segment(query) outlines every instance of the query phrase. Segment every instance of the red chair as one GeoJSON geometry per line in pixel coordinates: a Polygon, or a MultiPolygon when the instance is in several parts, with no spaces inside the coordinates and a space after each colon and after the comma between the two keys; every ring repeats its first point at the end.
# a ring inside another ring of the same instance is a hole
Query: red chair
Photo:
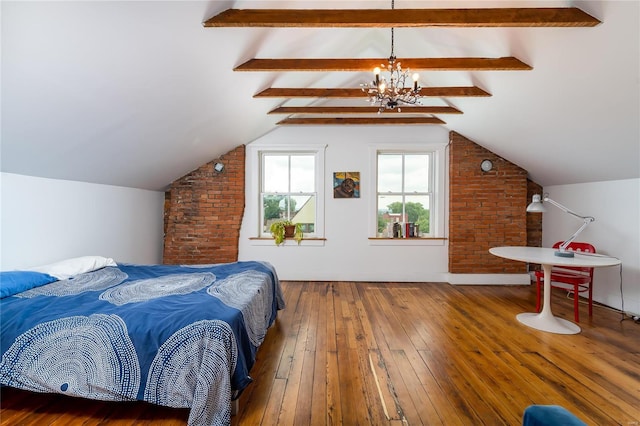
{"type": "MultiPolygon", "coordinates": [[[[592,316],[592,292],[594,268],[584,267],[575,267],[553,266],[551,273],[551,286],[567,290],[571,290],[571,286],[573,287],[574,299],[574,314],[575,322],[579,322],[579,294],[588,292],[588,308],[589,316],[592,316]]],[[[589,243],[579,242],[571,242],[566,249],[578,252],[595,253],[595,247],[589,243]]],[[[535,272],[537,288],[537,296],[536,311],[540,313],[541,305],[541,290],[544,284],[544,271],[540,270],[535,272]]],[[[557,249],[563,242],[559,241],[552,246],[557,249]]]]}

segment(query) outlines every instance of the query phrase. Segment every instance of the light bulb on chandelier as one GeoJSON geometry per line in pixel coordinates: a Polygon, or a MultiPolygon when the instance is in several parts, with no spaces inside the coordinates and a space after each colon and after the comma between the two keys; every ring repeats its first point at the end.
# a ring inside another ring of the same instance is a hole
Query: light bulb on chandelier
{"type": "MultiPolygon", "coordinates": [[[[401,113],[401,104],[412,105],[417,104],[420,98],[419,74],[415,73],[411,76],[410,69],[403,70],[400,62],[396,62],[396,57],[394,53],[394,28],[391,28],[391,52],[387,65],[381,64],[381,67],[386,69],[388,73],[388,80],[383,76],[380,75],[382,69],[378,67],[374,68],[374,73],[375,79],[370,83],[364,83],[360,84],[362,91],[365,92],[371,105],[378,105],[378,113],[382,113],[386,110],[396,110],[401,113]]],[[[392,9],[394,9],[394,0],[392,0],[392,9]]]]}

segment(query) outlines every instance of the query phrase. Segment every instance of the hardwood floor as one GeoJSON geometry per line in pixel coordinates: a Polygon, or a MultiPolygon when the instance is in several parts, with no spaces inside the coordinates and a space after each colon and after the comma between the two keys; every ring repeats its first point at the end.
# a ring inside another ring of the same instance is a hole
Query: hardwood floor
{"type": "MultiPolygon", "coordinates": [[[[238,414],[232,419],[232,425],[386,425],[520,425],[524,409],[531,404],[560,404],[591,425],[640,425],[640,326],[607,308],[594,306],[594,317],[589,318],[583,305],[580,335],[559,335],[533,330],[517,322],[515,315],[535,308],[535,289],[531,286],[455,286],[433,283],[282,282],[287,306],[267,335],[251,373],[254,381],[241,396],[238,414]]],[[[185,424],[189,413],[141,403],[105,403],[3,389],[0,425],[176,425],[185,424]]],[[[573,303],[558,291],[553,291],[553,313],[569,320],[573,319],[573,303]]]]}

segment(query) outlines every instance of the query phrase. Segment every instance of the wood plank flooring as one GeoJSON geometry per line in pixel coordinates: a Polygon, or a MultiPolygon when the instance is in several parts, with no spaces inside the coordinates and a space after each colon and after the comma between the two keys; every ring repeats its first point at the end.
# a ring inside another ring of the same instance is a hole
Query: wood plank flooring
{"type": "MultiPolygon", "coordinates": [[[[517,322],[515,315],[535,308],[535,289],[531,286],[455,286],[439,283],[282,282],[287,306],[267,335],[251,373],[254,381],[241,396],[238,413],[232,420],[233,425],[520,425],[524,409],[530,404],[556,404],[566,407],[589,425],[640,425],[640,326],[607,308],[594,306],[594,317],[589,318],[583,305],[580,335],[559,335],[533,330],[517,322]]],[[[30,393],[4,388],[1,396],[0,425],[185,425],[189,412],[139,403],[109,403],[30,393]]],[[[569,320],[573,319],[573,303],[559,291],[553,291],[553,313],[569,320]]]]}

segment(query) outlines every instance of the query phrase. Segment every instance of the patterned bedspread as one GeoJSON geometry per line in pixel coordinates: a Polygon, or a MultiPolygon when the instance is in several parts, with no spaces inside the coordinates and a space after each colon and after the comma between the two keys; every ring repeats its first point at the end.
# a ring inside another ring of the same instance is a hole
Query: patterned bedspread
{"type": "Polygon", "coordinates": [[[121,265],[104,268],[69,279],[54,282],[0,300],[1,327],[0,348],[0,384],[37,392],[59,393],[99,400],[142,400],[165,406],[190,408],[189,425],[221,425],[230,423],[231,402],[251,381],[249,373],[268,328],[275,321],[277,309],[285,308],[279,282],[273,267],[263,262],[239,262],[228,264],[187,266],[151,265],[121,265]]]}

